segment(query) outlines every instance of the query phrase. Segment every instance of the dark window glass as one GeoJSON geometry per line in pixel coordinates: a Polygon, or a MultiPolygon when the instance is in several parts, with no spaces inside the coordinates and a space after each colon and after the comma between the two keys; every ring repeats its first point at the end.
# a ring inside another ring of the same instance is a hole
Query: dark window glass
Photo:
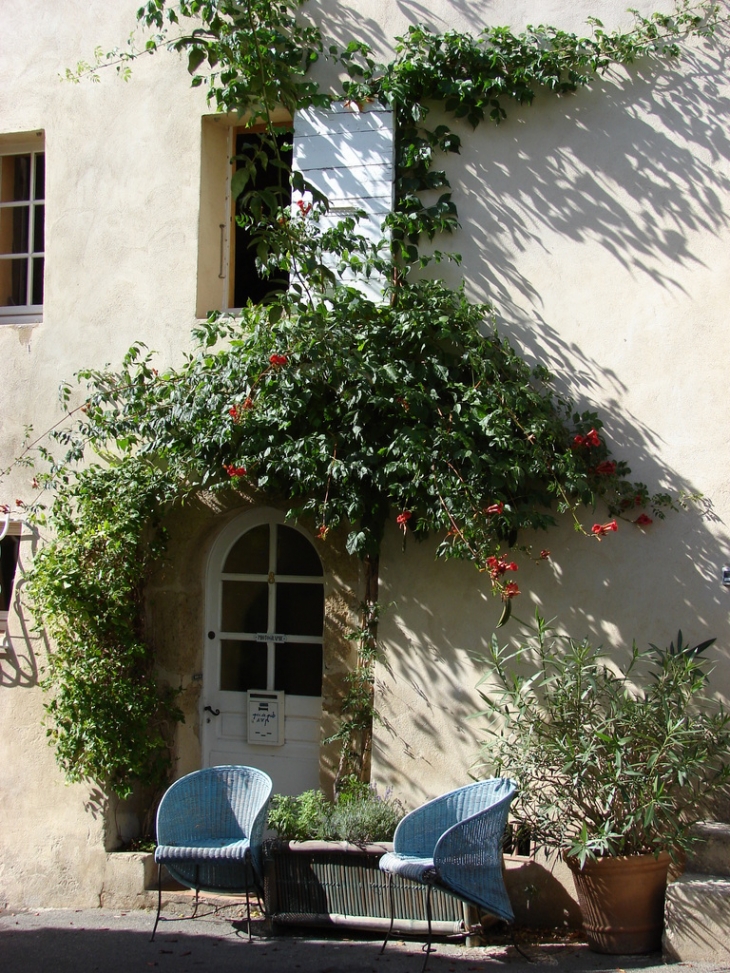
{"type": "Polygon", "coordinates": [[[33,220],[34,225],[33,232],[33,241],[32,250],[37,253],[42,253],[44,249],[44,205],[35,206],[33,220]]]}
{"type": "Polygon", "coordinates": [[[0,254],[15,254],[28,252],[30,206],[12,206],[0,209],[0,254]]]}
{"type": "Polygon", "coordinates": [[[220,691],[244,692],[251,689],[266,689],[267,673],[267,644],[245,641],[221,640],[220,691]]]}
{"type": "Polygon", "coordinates": [[[232,547],[225,562],[223,573],[268,575],[269,569],[269,525],[261,525],[246,532],[232,547]]]}
{"type": "Polygon", "coordinates": [[[44,268],[44,257],[33,258],[33,281],[31,303],[38,305],[43,304],[44,268]]]}
{"type": "Polygon", "coordinates": [[[14,200],[26,200],[30,199],[30,173],[31,159],[30,155],[20,155],[14,157],[14,200]]]}
{"type": "Polygon", "coordinates": [[[45,157],[43,153],[36,154],[35,185],[35,200],[43,200],[45,197],[45,157]]]}
{"type": "Polygon", "coordinates": [[[322,565],[315,549],[306,537],[294,529],[286,526],[279,526],[277,537],[277,556],[276,575],[316,576],[321,577],[323,573],[322,565]]]}
{"type": "Polygon", "coordinates": [[[12,594],[13,583],[18,559],[19,539],[15,536],[5,536],[0,542],[0,611],[9,611],[12,594]]]}
{"type": "Polygon", "coordinates": [[[266,582],[222,581],[222,590],[221,630],[225,632],[254,634],[267,632],[268,622],[268,586],[266,582]]]}
{"type": "Polygon", "coordinates": [[[0,307],[7,308],[43,304],[43,292],[44,262],[42,256],[31,258],[30,253],[42,254],[45,248],[44,231],[44,206],[34,204],[44,198],[45,164],[43,153],[0,156],[0,203],[5,204],[0,207],[0,307]]]}
{"type": "Polygon", "coordinates": [[[322,663],[323,655],[322,646],[292,642],[276,645],[275,680],[275,689],[290,694],[316,697],[322,695],[322,663]]]}
{"type": "Polygon", "coordinates": [[[5,260],[0,261],[0,306],[10,307],[26,305],[28,270],[28,261],[24,258],[19,259],[5,260]]]}
{"type": "Polygon", "coordinates": [[[30,210],[30,206],[19,206],[4,210],[4,213],[12,216],[13,225],[12,244],[12,253],[29,253],[29,232],[30,210]]]}
{"type": "Polygon", "coordinates": [[[26,155],[16,155],[4,156],[0,161],[0,202],[30,201],[30,177],[31,155],[26,155]]]}
{"type": "Polygon", "coordinates": [[[276,590],[276,632],[282,634],[321,637],[323,632],[324,598],[323,586],[319,584],[301,584],[279,583],[276,590]]]}
{"type": "MultiPolygon", "coordinates": [[[[288,132],[277,136],[280,154],[286,169],[282,170],[273,160],[273,154],[264,143],[260,134],[253,132],[242,132],[236,135],[236,169],[242,168],[246,159],[255,161],[254,178],[247,184],[237,202],[237,212],[246,212],[248,208],[247,194],[281,186],[285,188],[282,198],[282,206],[290,198],[289,175],[292,162],[292,135],[288,132]],[[267,155],[266,163],[260,156],[263,151],[267,155]]],[[[256,266],[256,247],[250,230],[236,223],[234,230],[234,250],[232,271],[234,276],[233,297],[233,307],[243,307],[249,299],[254,303],[260,303],[269,293],[285,290],[288,286],[288,275],[280,272],[265,278],[259,272],[256,266]]]]}

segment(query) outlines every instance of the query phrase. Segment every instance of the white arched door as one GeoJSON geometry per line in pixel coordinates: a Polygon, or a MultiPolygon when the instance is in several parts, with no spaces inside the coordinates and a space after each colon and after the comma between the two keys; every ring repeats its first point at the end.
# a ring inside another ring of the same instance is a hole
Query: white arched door
{"type": "Polygon", "coordinates": [[[284,522],[282,513],[267,508],[244,512],[223,530],[211,550],[207,576],[204,681],[201,702],[201,739],[204,767],[233,763],[255,766],[271,775],[277,793],[294,794],[319,786],[319,745],[322,704],[324,593],[323,569],[316,550],[304,532],[284,522]],[[265,725],[270,739],[262,743],[261,714],[265,723],[271,713],[271,726],[265,725]]]}

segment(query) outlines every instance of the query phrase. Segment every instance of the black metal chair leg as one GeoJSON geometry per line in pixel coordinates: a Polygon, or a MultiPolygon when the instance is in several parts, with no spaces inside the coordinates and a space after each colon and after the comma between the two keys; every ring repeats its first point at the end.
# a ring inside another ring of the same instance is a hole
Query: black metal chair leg
{"type": "Polygon", "coordinates": [[[390,919],[390,924],[380,951],[380,955],[382,955],[392,933],[394,922],[394,898],[392,880],[393,877],[391,872],[387,872],[387,882],[389,903],[390,919]]]}
{"type": "Polygon", "coordinates": [[[250,902],[250,892],[247,891],[246,896],[247,927],[248,931],[248,942],[251,943],[252,941],[251,915],[250,902]]]}
{"type": "Polygon", "coordinates": [[[196,862],[195,869],[195,894],[192,918],[193,919],[196,917],[199,904],[199,866],[196,862]]]}
{"type": "Polygon", "coordinates": [[[156,930],[160,919],[161,907],[161,884],[162,864],[158,862],[158,894],[157,913],[151,937],[150,942],[154,941],[156,930]]]}
{"type": "Polygon", "coordinates": [[[427,885],[426,904],[426,910],[428,929],[427,942],[424,961],[421,973],[425,973],[429,957],[431,950],[432,930],[431,899],[431,884],[427,885]]]}

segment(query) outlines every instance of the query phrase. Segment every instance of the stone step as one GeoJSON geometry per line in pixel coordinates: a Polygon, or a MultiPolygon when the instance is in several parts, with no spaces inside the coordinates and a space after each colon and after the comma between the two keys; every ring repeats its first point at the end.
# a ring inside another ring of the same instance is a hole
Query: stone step
{"type": "Polygon", "coordinates": [[[730,824],[712,821],[697,823],[691,831],[700,838],[690,849],[687,853],[685,870],[690,873],[730,877],[730,824]]]}
{"type": "Polygon", "coordinates": [[[665,958],[673,961],[718,963],[730,960],[730,877],[686,872],[667,887],[663,949],[665,958]]]}

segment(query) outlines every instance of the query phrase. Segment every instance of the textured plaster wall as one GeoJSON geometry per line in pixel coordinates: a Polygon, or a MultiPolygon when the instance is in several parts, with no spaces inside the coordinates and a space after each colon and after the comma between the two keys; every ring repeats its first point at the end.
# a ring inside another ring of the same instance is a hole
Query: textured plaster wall
{"type": "MultiPolygon", "coordinates": [[[[713,48],[698,42],[681,63],[620,70],[575,96],[557,99],[541,92],[532,107],[516,110],[500,128],[462,129],[462,154],[446,161],[463,226],[453,245],[464,256],[462,267],[447,273],[452,283],[464,279],[470,297],[494,301],[499,330],[555,371],[558,387],[572,395],[580,409],[597,408],[613,448],[651,488],[704,494],[702,502],[643,531],[629,522],[600,544],[574,533],[570,524],[526,540],[554,551],[550,562],[529,566],[521,556],[518,580],[524,593],[515,603],[515,614],[528,621],[536,608],[577,637],[586,634],[622,653],[636,642],[667,644],[680,626],[689,639],[715,636],[713,690],[725,698],[730,688],[728,591],[720,585],[721,567],[728,559],[727,449],[730,421],[723,400],[730,340],[725,323],[729,274],[730,143],[728,139],[727,40],[720,37],[713,48]]],[[[411,545],[404,558],[395,529],[384,555],[383,581],[398,604],[382,625],[389,666],[379,673],[385,721],[376,743],[374,770],[390,783],[407,778],[414,802],[463,780],[476,748],[479,722],[465,724],[456,716],[479,708],[473,687],[483,669],[470,660],[491,635],[501,607],[487,596],[485,578],[463,566],[433,563],[433,547],[411,545]]],[[[603,4],[599,14],[608,26],[622,21],[616,4],[610,18],[603,4]]],[[[550,15],[559,26],[576,27],[574,7],[571,16],[550,15]]],[[[582,517],[584,527],[606,518],[601,508],[582,517]]],[[[506,641],[516,630],[513,622],[499,634],[506,641]]]]}
{"type": "MultiPolygon", "coordinates": [[[[185,68],[174,56],[143,60],[135,68],[133,79],[126,85],[111,71],[102,72],[100,84],[61,82],[59,75],[82,59],[91,59],[97,43],[106,50],[124,44],[133,24],[135,3],[98,1],[55,4],[34,0],[23,5],[4,5],[0,47],[0,135],[44,130],[47,168],[45,305],[43,323],[32,327],[0,326],[0,467],[5,467],[20,448],[27,423],[41,432],[62,417],[57,398],[58,385],[81,367],[116,362],[135,338],[160,351],[162,361],[178,360],[195,316],[201,116],[207,108],[200,92],[191,91],[185,68]]],[[[123,808],[118,819],[92,786],[65,784],[48,747],[42,722],[42,696],[37,685],[48,647],[28,633],[29,621],[16,613],[11,618],[10,647],[0,649],[0,903],[77,906],[98,904],[105,870],[105,846],[115,842],[117,827],[127,824],[123,808]]],[[[2,483],[0,503],[32,499],[30,474],[21,468],[2,483]]],[[[22,559],[30,557],[31,541],[22,541],[22,559]]]]}
{"type": "MultiPolygon", "coordinates": [[[[729,555],[727,449],[730,425],[723,398],[730,341],[727,329],[730,191],[726,41],[710,48],[698,43],[682,64],[619,70],[574,97],[558,99],[541,92],[532,108],[513,110],[503,127],[463,128],[463,152],[446,160],[464,227],[452,243],[463,256],[462,268],[446,271],[453,284],[463,278],[471,297],[494,300],[499,329],[555,370],[560,387],[603,416],[612,444],[648,485],[702,492],[707,501],[643,532],[627,523],[600,545],[574,534],[569,524],[534,542],[555,551],[550,563],[521,565],[516,615],[528,619],[536,605],[575,635],[591,634],[623,653],[632,641],[665,643],[681,626],[688,637],[718,636],[713,687],[724,696],[729,685],[727,597],[718,576],[729,555]]],[[[104,71],[99,84],[63,84],[57,76],[100,45],[106,50],[125,41],[137,6],[126,0],[30,1],[4,9],[0,49],[0,135],[44,130],[47,156],[46,294],[43,324],[32,327],[0,326],[0,469],[19,451],[27,423],[42,431],[61,417],[56,388],[79,368],[118,361],[133,339],[158,350],[160,365],[179,360],[196,315],[202,118],[208,108],[176,57],[163,54],[138,62],[128,85],[104,71]]],[[[377,673],[381,723],[377,727],[372,772],[411,805],[466,780],[483,732],[468,716],[479,706],[474,687],[483,669],[474,658],[491,634],[500,611],[481,575],[469,566],[434,561],[435,543],[402,545],[395,527],[387,536],[381,566],[383,602],[395,602],[380,626],[387,659],[377,673]]],[[[104,804],[86,785],[65,786],[45,741],[38,677],[47,649],[20,612],[13,615],[10,649],[0,649],[0,903],[84,905],[97,902],[105,877],[105,851],[133,811],[104,804]]],[[[164,674],[178,686],[187,720],[177,736],[178,773],[198,766],[197,686],[191,676],[201,668],[203,564],[214,533],[237,506],[222,509],[202,506],[175,524],[170,560],[152,585],[149,620],[164,674]]],[[[548,22],[577,31],[594,12],[610,27],[630,23],[622,2],[432,0],[425,4],[312,0],[308,11],[340,43],[358,35],[385,54],[393,36],[417,21],[474,31],[488,23],[548,22]]],[[[344,557],[333,534],[324,564],[331,577],[324,736],[331,728],[349,652],[340,628],[359,597],[358,568],[344,557]]],[[[0,486],[0,503],[32,498],[27,471],[17,471],[0,486]]],[[[335,759],[331,751],[322,758],[325,784],[335,759]]],[[[669,9],[670,4],[641,1],[640,10],[669,9]]]]}

